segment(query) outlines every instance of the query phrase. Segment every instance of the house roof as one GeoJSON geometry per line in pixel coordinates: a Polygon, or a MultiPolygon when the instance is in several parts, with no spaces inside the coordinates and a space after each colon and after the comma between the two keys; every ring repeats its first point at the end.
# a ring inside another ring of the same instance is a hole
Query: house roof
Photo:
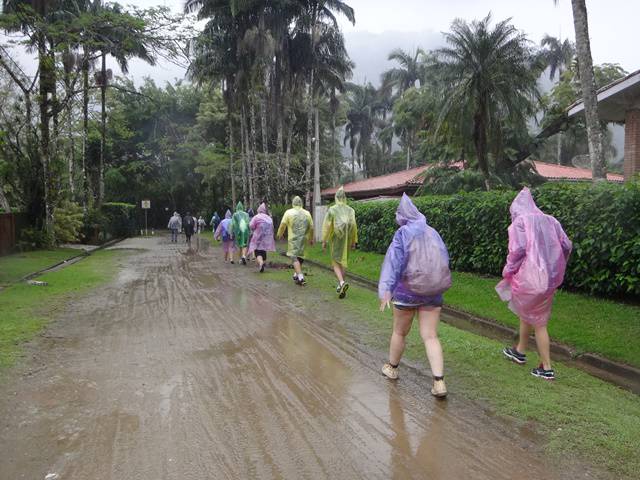
{"type": "MultiPolygon", "coordinates": [[[[597,95],[599,117],[603,120],[611,122],[624,122],[626,111],[633,108],[640,108],[640,69],[599,89],[597,95]]],[[[568,116],[571,117],[583,113],[584,109],[584,105],[582,100],[576,102],[568,108],[568,116]]]]}
{"type": "MultiPolygon", "coordinates": [[[[418,176],[431,166],[426,165],[402,171],[349,183],[343,186],[346,193],[353,198],[368,198],[382,196],[398,196],[406,190],[415,190],[422,182],[418,176]]],[[[540,175],[552,181],[583,181],[592,179],[592,173],[590,169],[558,165],[537,161],[534,162],[536,169],[540,175]]],[[[624,182],[623,176],[619,174],[607,174],[607,180],[614,182],[624,182]]],[[[334,195],[338,187],[334,187],[321,191],[322,197],[330,197],[334,195]]]]}

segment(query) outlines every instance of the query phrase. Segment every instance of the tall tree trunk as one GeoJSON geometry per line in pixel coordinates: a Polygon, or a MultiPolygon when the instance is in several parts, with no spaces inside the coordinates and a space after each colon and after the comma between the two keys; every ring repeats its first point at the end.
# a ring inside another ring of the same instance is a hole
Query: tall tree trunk
{"type": "Polygon", "coordinates": [[[316,106],[314,109],[315,125],[315,134],[314,157],[314,169],[313,192],[313,214],[315,219],[316,208],[321,205],[320,178],[320,145],[319,114],[319,110],[316,106]]]}
{"type": "Polygon", "coordinates": [[[579,72],[582,90],[590,158],[592,169],[593,180],[606,180],[606,162],[603,151],[602,140],[602,132],[598,116],[597,91],[594,75],[590,46],[587,11],[585,0],[572,0],[572,4],[579,72]]]}
{"type": "Polygon", "coordinates": [[[256,180],[257,168],[257,140],[255,107],[252,102],[250,109],[250,126],[251,130],[250,134],[251,144],[251,169],[249,181],[250,188],[249,192],[250,198],[250,206],[254,205],[255,197],[259,196],[258,183],[256,180]]]}
{"type": "Polygon", "coordinates": [[[295,113],[293,113],[291,118],[289,119],[288,126],[286,145],[285,161],[284,170],[284,203],[288,205],[289,189],[290,159],[291,155],[292,140],[293,134],[293,130],[295,122],[295,113]]]}
{"type": "Polygon", "coordinates": [[[53,207],[51,203],[50,155],[50,128],[49,124],[51,116],[50,94],[52,90],[51,86],[55,83],[55,79],[47,52],[46,43],[46,39],[41,36],[38,40],[40,81],[39,82],[40,131],[40,154],[43,173],[44,199],[45,227],[49,234],[53,236],[53,207]]]}
{"type": "Polygon", "coordinates": [[[340,181],[340,166],[337,161],[336,150],[335,145],[336,143],[335,139],[336,129],[336,116],[335,112],[332,112],[331,117],[331,124],[332,128],[331,137],[332,164],[333,165],[334,173],[333,183],[336,184],[340,181]]]}
{"type": "Polygon", "coordinates": [[[411,149],[409,145],[409,134],[407,130],[406,135],[407,140],[406,151],[406,170],[409,170],[410,168],[411,154],[411,149]]]}
{"type": "Polygon", "coordinates": [[[100,144],[99,167],[98,195],[97,204],[102,205],[104,198],[104,171],[106,140],[106,97],[107,81],[106,58],[106,54],[103,50],[101,57],[101,83],[100,87],[101,97],[101,137],[100,144]]]}
{"type": "MultiPolygon", "coordinates": [[[[55,79],[51,85],[51,114],[53,123],[52,153],[51,157],[55,159],[58,153],[59,133],[59,114],[57,90],[55,79]]],[[[54,42],[50,40],[49,60],[55,69],[55,47],[54,42]]],[[[53,74],[55,76],[55,70],[53,74]]]]}
{"type": "Polygon", "coordinates": [[[229,159],[229,171],[231,186],[232,205],[236,205],[236,196],[234,162],[234,145],[233,126],[231,110],[231,106],[227,104],[227,119],[228,137],[229,159]]]}
{"type": "Polygon", "coordinates": [[[355,151],[352,147],[351,152],[351,165],[352,177],[352,181],[355,181],[355,151]]]}
{"type": "Polygon", "coordinates": [[[81,170],[82,182],[81,186],[82,194],[82,200],[83,210],[86,215],[88,209],[89,197],[89,188],[87,176],[88,144],[88,116],[89,94],[89,50],[84,46],[83,55],[82,73],[83,79],[83,102],[83,120],[82,151],[82,161],[81,170]]]}
{"type": "Polygon", "coordinates": [[[248,167],[248,153],[246,137],[246,118],[244,106],[243,105],[240,120],[241,144],[242,166],[242,173],[243,203],[247,203],[247,196],[248,188],[247,184],[249,168],[248,167]]]}
{"type": "Polygon", "coordinates": [[[562,164],[562,132],[557,133],[557,164],[560,165],[562,164]]]}
{"type": "Polygon", "coordinates": [[[311,184],[312,146],[313,115],[314,105],[313,93],[314,73],[314,68],[311,68],[310,81],[308,89],[307,123],[306,154],[305,177],[305,206],[308,208],[311,203],[311,184]]]}
{"type": "MultiPolygon", "coordinates": [[[[69,70],[65,67],[65,78],[64,76],[65,89],[67,97],[67,138],[69,143],[68,162],[68,178],[70,198],[73,200],[75,195],[74,168],[75,168],[75,141],[73,133],[73,97],[72,84],[69,70]]],[[[69,55],[69,48],[65,54],[69,55]]]]}
{"type": "Polygon", "coordinates": [[[263,189],[261,189],[267,200],[270,196],[270,184],[268,176],[270,172],[269,163],[269,147],[268,142],[267,121],[266,117],[267,113],[266,96],[264,92],[261,96],[260,106],[261,124],[262,147],[263,151],[263,158],[260,178],[261,177],[263,184],[263,189]]]}
{"type": "Polygon", "coordinates": [[[487,158],[487,145],[485,117],[485,111],[483,105],[479,105],[479,111],[474,116],[474,127],[473,136],[478,164],[484,178],[486,190],[490,190],[488,165],[487,158]]]}

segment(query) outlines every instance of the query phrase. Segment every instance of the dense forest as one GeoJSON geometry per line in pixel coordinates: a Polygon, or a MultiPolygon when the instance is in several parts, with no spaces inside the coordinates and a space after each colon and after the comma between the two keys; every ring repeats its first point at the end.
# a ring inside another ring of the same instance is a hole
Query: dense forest
{"type": "MultiPolygon", "coordinates": [[[[431,163],[437,165],[425,177],[425,192],[446,193],[461,190],[510,188],[544,181],[532,170],[531,158],[562,164],[589,157],[586,119],[566,119],[566,107],[582,97],[584,86],[575,44],[547,36],[539,41],[527,37],[509,21],[487,17],[471,22],[454,19],[438,50],[388,51],[390,66],[377,85],[351,83],[353,68],[337,18],[355,22],[356,12],[341,0],[187,0],[180,16],[164,8],[142,10],[96,0],[4,1],[0,24],[6,35],[0,50],[0,210],[27,212],[36,237],[43,243],[79,237],[106,204],[139,204],[141,199],[152,199],[152,217],[161,223],[173,209],[205,215],[241,200],[254,207],[261,201],[286,204],[295,193],[304,197],[307,205],[318,204],[322,187],[431,163]],[[186,79],[160,86],[151,77],[135,84],[127,74],[133,58],[150,63],[173,62],[186,67],[186,79]],[[15,59],[17,50],[25,50],[37,66],[33,75],[15,59]],[[543,94],[539,80],[547,74],[555,85],[543,94]],[[464,172],[451,164],[465,163],[464,172]]],[[[595,88],[627,74],[617,64],[593,66],[595,88]]],[[[605,157],[610,164],[618,156],[605,125],[601,125],[605,157]]]]}

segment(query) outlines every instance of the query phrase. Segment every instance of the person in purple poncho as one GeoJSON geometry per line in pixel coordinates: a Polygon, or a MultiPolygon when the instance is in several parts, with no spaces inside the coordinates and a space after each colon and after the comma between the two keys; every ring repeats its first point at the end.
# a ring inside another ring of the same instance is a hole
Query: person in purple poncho
{"type": "Polygon", "coordinates": [[[232,215],[229,209],[227,210],[224,218],[218,226],[214,234],[214,239],[218,240],[222,240],[225,264],[228,260],[232,264],[234,264],[234,254],[236,249],[233,236],[232,223],[232,215]]]}
{"type": "Polygon", "coordinates": [[[396,232],[386,254],[382,267],[378,286],[381,312],[393,302],[393,331],[390,342],[389,361],[382,368],[382,373],[391,379],[398,379],[398,366],[405,348],[405,338],[410,331],[413,320],[417,313],[421,336],[423,340],[434,380],[431,392],[435,397],[445,397],[447,393],[444,377],[443,354],[437,331],[443,299],[443,294],[451,285],[448,250],[438,232],[427,224],[425,216],[418,210],[407,195],[403,194],[396,212],[396,221],[400,227],[396,232]]]}
{"type": "Polygon", "coordinates": [[[254,252],[259,268],[260,273],[264,273],[265,264],[267,257],[267,252],[272,252],[276,251],[275,245],[273,219],[268,215],[266,206],[263,202],[258,208],[258,213],[251,218],[250,225],[251,237],[248,252],[250,256],[254,252]]]}
{"type": "Polygon", "coordinates": [[[509,240],[507,261],[503,271],[503,280],[495,287],[502,301],[508,301],[509,308],[520,318],[520,333],[517,345],[505,348],[502,353],[511,360],[521,365],[526,363],[525,351],[531,331],[535,329],[535,337],[541,364],[531,371],[532,375],[548,380],[555,380],[555,373],[551,367],[550,352],[550,342],[547,330],[547,325],[551,312],[553,298],[556,290],[563,282],[566,267],[572,248],[572,244],[560,224],[554,217],[544,214],[536,205],[529,189],[525,187],[515,198],[510,208],[512,222],[508,229],[509,240]]]}

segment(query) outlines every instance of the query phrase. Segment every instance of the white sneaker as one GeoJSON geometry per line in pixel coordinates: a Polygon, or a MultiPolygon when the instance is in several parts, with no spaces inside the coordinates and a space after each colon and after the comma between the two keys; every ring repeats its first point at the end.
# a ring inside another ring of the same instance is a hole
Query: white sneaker
{"type": "Polygon", "coordinates": [[[438,398],[443,398],[447,396],[447,390],[446,385],[444,381],[444,379],[440,380],[434,380],[433,385],[431,391],[432,395],[438,398]]]}
{"type": "Polygon", "coordinates": [[[382,373],[390,379],[394,380],[398,378],[397,366],[396,368],[392,367],[390,363],[385,363],[382,368],[382,373]]]}

